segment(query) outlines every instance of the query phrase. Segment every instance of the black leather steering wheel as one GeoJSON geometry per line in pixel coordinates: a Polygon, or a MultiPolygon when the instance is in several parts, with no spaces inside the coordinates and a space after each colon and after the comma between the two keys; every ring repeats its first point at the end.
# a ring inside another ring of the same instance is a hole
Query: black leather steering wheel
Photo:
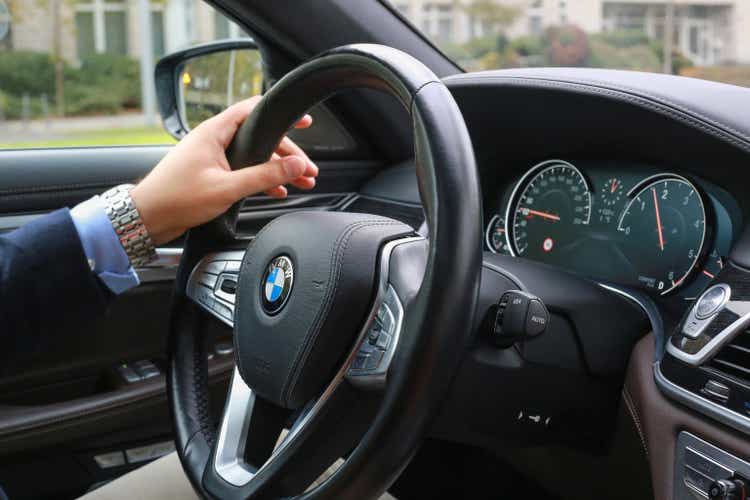
{"type": "Polygon", "coordinates": [[[479,290],[481,263],[481,196],[472,146],[461,112],[444,84],[419,61],[398,50],[378,45],[351,45],[327,52],[290,72],[269,90],[239,130],[227,153],[233,169],[266,161],[289,128],[309,108],[337,92],[362,87],[380,90],[397,98],[412,116],[418,181],[429,229],[429,241],[402,223],[380,216],[339,212],[297,212],[275,219],[250,240],[234,233],[237,206],[215,222],[189,231],[179,271],[170,332],[168,387],[179,457],[195,490],[205,498],[260,498],[298,496],[305,498],[375,498],[391,485],[416,451],[449,386],[471,334],[479,290]],[[222,421],[217,430],[208,410],[206,331],[216,317],[233,326],[236,367],[222,421]],[[331,476],[313,489],[308,485],[339,456],[346,460],[331,476]],[[235,297],[221,284],[233,278],[237,284],[235,297]],[[276,442],[281,428],[290,429],[284,440],[276,442]]]}

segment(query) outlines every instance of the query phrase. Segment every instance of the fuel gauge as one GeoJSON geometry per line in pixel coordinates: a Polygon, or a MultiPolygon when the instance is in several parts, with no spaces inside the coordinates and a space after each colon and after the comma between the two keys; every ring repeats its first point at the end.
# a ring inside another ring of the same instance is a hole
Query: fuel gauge
{"type": "Polygon", "coordinates": [[[495,253],[507,255],[510,255],[508,248],[506,233],[505,219],[499,215],[495,215],[490,221],[486,230],[486,244],[489,250],[495,253]]]}

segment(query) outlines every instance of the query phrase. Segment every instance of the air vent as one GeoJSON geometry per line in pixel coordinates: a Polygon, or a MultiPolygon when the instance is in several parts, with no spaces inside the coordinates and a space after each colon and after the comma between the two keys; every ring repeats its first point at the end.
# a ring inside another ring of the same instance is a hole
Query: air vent
{"type": "Polygon", "coordinates": [[[424,221],[424,213],[421,206],[388,201],[361,196],[344,209],[350,212],[375,214],[391,218],[402,222],[409,225],[415,229],[418,229],[424,221]]]}
{"type": "Polygon", "coordinates": [[[708,367],[720,372],[746,384],[750,384],[750,330],[745,330],[728,344],[723,347],[712,360],[708,363],[708,367]]]}

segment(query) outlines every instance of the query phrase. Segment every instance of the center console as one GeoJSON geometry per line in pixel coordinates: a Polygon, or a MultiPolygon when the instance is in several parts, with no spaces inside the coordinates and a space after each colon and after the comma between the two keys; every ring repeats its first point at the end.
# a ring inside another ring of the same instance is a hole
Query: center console
{"type": "MultiPolygon", "coordinates": [[[[749,234],[745,234],[734,250],[727,264],[716,277],[713,282],[693,304],[667,342],[664,356],[654,364],[654,377],[657,385],[664,395],[685,405],[709,418],[744,434],[750,435],[750,255],[749,234]]],[[[684,430],[678,434],[675,453],[674,476],[674,500],[708,499],[745,500],[750,493],[750,463],[684,430]]]]}

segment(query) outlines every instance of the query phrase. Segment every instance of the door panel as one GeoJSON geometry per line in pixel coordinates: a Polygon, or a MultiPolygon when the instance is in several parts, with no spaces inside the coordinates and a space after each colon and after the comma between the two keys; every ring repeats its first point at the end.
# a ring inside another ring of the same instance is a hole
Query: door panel
{"type": "MultiPolygon", "coordinates": [[[[95,482],[107,480],[146,462],[124,458],[121,465],[103,466],[94,457],[126,457],[126,452],[171,442],[171,424],[167,405],[164,373],[169,313],[174,274],[180,253],[179,240],[160,249],[161,261],[154,267],[139,270],[142,285],[117,297],[104,317],[68,335],[48,338],[39,353],[16,357],[12,366],[3,367],[0,382],[0,483],[13,498],[69,498],[82,493],[95,482]],[[161,375],[129,383],[123,377],[122,364],[134,368],[137,362],[148,360],[157,366],[161,375]],[[47,474],[45,481],[36,481],[41,470],[47,474]]],[[[0,232],[9,231],[53,209],[74,205],[117,184],[138,181],[169,151],[165,146],[0,151],[0,232]]],[[[380,169],[376,161],[318,161],[321,171],[316,191],[304,194],[293,191],[284,203],[259,196],[246,203],[240,216],[240,230],[251,235],[274,217],[296,210],[337,210],[349,203],[362,184],[380,169]]],[[[233,362],[232,354],[215,354],[209,362],[214,407],[221,410],[233,362]]],[[[209,339],[221,347],[231,346],[231,330],[216,323],[209,339]]],[[[42,306],[29,314],[44,314],[42,306]]]]}

